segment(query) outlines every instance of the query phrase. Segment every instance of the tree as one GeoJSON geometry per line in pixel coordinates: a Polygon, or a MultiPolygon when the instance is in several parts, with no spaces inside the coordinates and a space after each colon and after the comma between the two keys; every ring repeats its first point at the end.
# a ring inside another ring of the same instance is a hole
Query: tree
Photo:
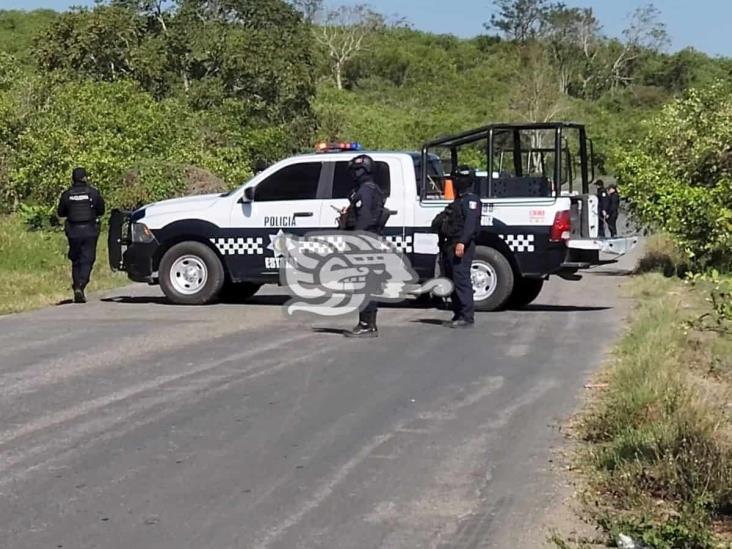
{"type": "Polygon", "coordinates": [[[291,0],[291,4],[300,12],[301,12],[305,20],[309,23],[314,23],[321,12],[323,8],[323,0],[291,0]]]}
{"type": "Polygon", "coordinates": [[[548,12],[554,6],[546,0],[494,0],[494,8],[499,12],[492,15],[490,23],[483,26],[488,30],[495,29],[500,30],[507,39],[523,43],[539,35],[548,12]]]}
{"type": "Polygon", "coordinates": [[[587,87],[594,76],[593,65],[598,52],[601,39],[599,22],[595,17],[592,8],[568,8],[560,4],[554,6],[545,12],[542,34],[545,38],[550,51],[553,63],[557,71],[560,91],[565,94],[569,92],[570,86],[575,79],[580,79],[583,91],[587,87]]]}
{"type": "Polygon", "coordinates": [[[327,52],[336,86],[339,90],[343,90],[343,73],[346,65],[358,55],[367,48],[367,40],[377,32],[385,27],[384,17],[373,11],[365,5],[355,5],[353,6],[341,6],[325,12],[319,22],[319,26],[314,30],[317,41],[327,52]]]}
{"type": "Polygon", "coordinates": [[[621,85],[630,83],[635,79],[631,69],[633,64],[645,53],[658,51],[668,44],[669,39],[665,24],[660,21],[660,11],[652,4],[643,7],[637,8],[630,16],[628,25],[622,34],[623,39],[620,48],[616,50],[614,55],[609,61],[609,76],[611,87],[614,89],[621,85]]]}
{"type": "MultiPolygon", "coordinates": [[[[546,51],[539,45],[534,45],[527,48],[522,57],[522,70],[515,83],[513,92],[510,98],[510,109],[523,121],[531,123],[548,122],[554,120],[565,108],[564,98],[554,84],[557,78],[556,73],[548,61],[546,51]]],[[[541,142],[533,145],[540,146],[541,142]]]]}
{"type": "Polygon", "coordinates": [[[732,141],[732,95],[729,84],[718,83],[699,90],[691,90],[684,97],[669,104],[647,124],[647,136],[627,151],[620,164],[618,175],[633,212],[637,219],[649,226],[663,230],[674,236],[698,266],[732,267],[732,151],[729,146],[732,141]]]}
{"type": "Polygon", "coordinates": [[[144,20],[126,7],[99,5],[92,10],[79,9],[61,14],[36,41],[36,56],[39,66],[46,71],[60,71],[79,76],[90,76],[100,80],[112,81],[133,76],[135,71],[134,52],[139,45],[144,33],[144,20]]]}
{"type": "Polygon", "coordinates": [[[238,101],[239,122],[247,125],[299,123],[298,129],[307,132],[312,120],[310,101],[314,93],[314,75],[309,26],[305,25],[297,11],[282,0],[178,0],[173,6],[162,0],[114,0],[110,5],[98,5],[92,10],[78,10],[63,14],[49,28],[37,43],[37,55],[42,71],[57,73],[70,80],[86,77],[101,81],[134,80],[157,99],[183,94],[196,109],[213,109],[222,107],[227,101],[238,101]]]}

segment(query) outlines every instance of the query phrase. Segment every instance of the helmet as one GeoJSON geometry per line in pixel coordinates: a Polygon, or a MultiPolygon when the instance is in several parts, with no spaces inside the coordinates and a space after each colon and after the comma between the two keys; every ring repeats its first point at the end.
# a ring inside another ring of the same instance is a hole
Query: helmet
{"type": "Polygon", "coordinates": [[[348,170],[351,174],[352,178],[358,183],[363,181],[373,174],[374,162],[370,156],[366,155],[359,155],[351,160],[348,165],[348,170]]]}
{"type": "Polygon", "coordinates": [[[72,176],[72,183],[82,183],[86,182],[87,175],[86,170],[82,167],[78,167],[73,169],[72,176]]]}
{"type": "Polygon", "coordinates": [[[467,166],[459,166],[454,176],[454,184],[458,194],[463,195],[473,190],[476,179],[475,170],[467,166]]]}

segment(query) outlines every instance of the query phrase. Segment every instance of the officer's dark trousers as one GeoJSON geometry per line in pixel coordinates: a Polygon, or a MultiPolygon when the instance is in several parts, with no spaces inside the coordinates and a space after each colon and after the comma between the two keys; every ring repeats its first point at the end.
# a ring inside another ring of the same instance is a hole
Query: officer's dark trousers
{"type": "Polygon", "coordinates": [[[73,288],[82,290],[88,285],[93,267],[96,259],[96,253],[98,234],[81,231],[71,231],[67,235],[69,246],[68,258],[72,261],[72,276],[73,288]]]}
{"type": "Polygon", "coordinates": [[[605,237],[605,221],[603,216],[601,212],[598,217],[598,236],[601,237],[605,237]]]}
{"type": "Polygon", "coordinates": [[[610,234],[613,238],[617,236],[617,215],[613,215],[615,216],[609,216],[607,220],[608,227],[610,234]]]}
{"type": "Polygon", "coordinates": [[[465,247],[465,252],[462,258],[455,257],[453,245],[448,249],[443,251],[442,256],[443,273],[454,283],[454,290],[451,297],[452,307],[456,319],[462,319],[468,322],[474,322],[474,293],[471,278],[471,268],[475,253],[475,244],[473,243],[465,247]]]}
{"type": "Polygon", "coordinates": [[[376,321],[376,317],[378,308],[378,301],[370,301],[364,308],[359,315],[359,321],[371,325],[375,325],[376,321]]]}

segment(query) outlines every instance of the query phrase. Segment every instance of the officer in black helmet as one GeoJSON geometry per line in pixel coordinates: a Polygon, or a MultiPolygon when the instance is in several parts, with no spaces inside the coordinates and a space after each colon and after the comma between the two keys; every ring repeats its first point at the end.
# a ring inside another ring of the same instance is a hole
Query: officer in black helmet
{"type": "Polygon", "coordinates": [[[96,257],[96,249],[99,232],[99,223],[98,218],[104,214],[105,206],[103,199],[98,191],[88,183],[85,169],[78,167],[73,170],[72,177],[72,186],[62,193],[57,210],[58,216],[66,218],[65,231],[69,244],[68,258],[72,261],[72,285],[75,303],[85,303],[86,299],[84,291],[89,281],[96,257]]]}
{"type": "Polygon", "coordinates": [[[471,275],[471,269],[475,251],[475,242],[480,226],[481,203],[479,198],[473,191],[475,172],[469,168],[460,168],[453,178],[457,197],[445,210],[436,217],[432,224],[432,229],[439,234],[442,270],[444,275],[451,279],[454,285],[454,290],[451,296],[453,319],[445,325],[451,328],[471,328],[474,324],[474,299],[471,275]]]}
{"type": "MultiPolygon", "coordinates": [[[[373,179],[374,167],[374,160],[369,155],[359,155],[351,160],[348,169],[355,184],[354,190],[350,197],[350,204],[344,215],[345,219],[345,230],[367,231],[381,236],[386,223],[385,212],[385,196],[383,192],[373,179]]],[[[376,325],[377,307],[377,301],[369,301],[365,308],[360,312],[358,325],[352,330],[345,333],[346,337],[378,337],[378,329],[376,325]]]]}

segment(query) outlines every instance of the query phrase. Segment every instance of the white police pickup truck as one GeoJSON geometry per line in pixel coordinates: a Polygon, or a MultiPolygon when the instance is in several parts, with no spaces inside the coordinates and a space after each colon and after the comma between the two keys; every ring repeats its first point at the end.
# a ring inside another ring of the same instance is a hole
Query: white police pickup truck
{"type": "MultiPolygon", "coordinates": [[[[601,263],[600,252],[623,254],[636,244],[636,238],[598,239],[597,198],[588,192],[590,178],[587,141],[583,125],[561,123],[533,125],[494,125],[427,143],[420,152],[368,152],[376,164],[375,180],[388,197],[386,205],[392,212],[384,234],[409,260],[422,281],[437,275],[438,237],[430,231],[431,222],[452,198],[451,174],[468,166],[477,172],[475,190],[480,193],[482,204],[481,226],[472,274],[477,309],[487,311],[528,304],[538,296],[544,282],[551,274],[575,280],[579,271],[601,263]]],[[[276,163],[239,188],[225,194],[196,196],[153,203],[132,212],[114,211],[110,220],[109,257],[112,269],[126,271],[132,281],[160,284],[169,301],[178,304],[206,304],[215,301],[226,285],[245,298],[253,296],[263,284],[278,283],[281,255],[274,243],[282,233],[304,234],[314,230],[336,229],[336,209],[346,206],[353,184],[346,168],[350,159],[363,152],[354,144],[346,143],[333,146],[321,144],[317,153],[293,157],[276,163]]]]}

